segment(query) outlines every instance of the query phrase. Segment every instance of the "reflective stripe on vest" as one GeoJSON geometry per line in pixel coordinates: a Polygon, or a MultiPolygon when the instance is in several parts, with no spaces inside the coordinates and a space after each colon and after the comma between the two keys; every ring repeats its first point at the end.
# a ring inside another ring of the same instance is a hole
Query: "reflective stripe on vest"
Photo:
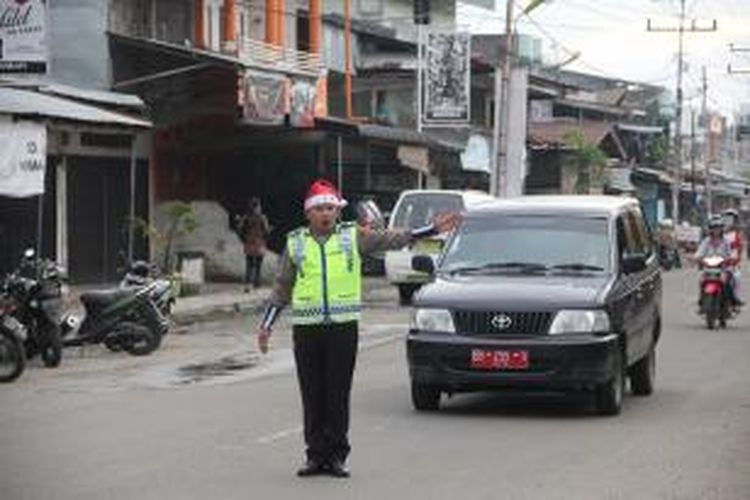
{"type": "Polygon", "coordinates": [[[289,234],[287,250],[298,269],[292,294],[292,314],[293,324],[305,324],[338,323],[359,320],[361,307],[361,260],[357,247],[357,227],[353,224],[340,224],[324,244],[318,243],[306,228],[296,230],[289,234]]]}

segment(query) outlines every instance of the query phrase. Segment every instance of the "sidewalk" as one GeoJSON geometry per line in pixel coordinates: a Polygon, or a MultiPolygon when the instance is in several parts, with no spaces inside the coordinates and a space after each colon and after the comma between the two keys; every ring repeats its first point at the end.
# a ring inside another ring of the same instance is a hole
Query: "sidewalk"
{"type": "MultiPolygon", "coordinates": [[[[173,310],[173,318],[176,323],[183,325],[203,321],[212,320],[243,313],[260,314],[271,292],[271,287],[262,287],[256,290],[252,289],[247,294],[243,290],[243,285],[239,283],[207,283],[203,288],[200,295],[178,298],[173,310]]],[[[387,283],[384,278],[365,278],[363,282],[363,293],[365,305],[369,307],[392,306],[398,303],[396,288],[387,283]]],[[[82,314],[82,308],[79,298],[80,294],[95,290],[115,289],[116,285],[98,285],[96,286],[71,286],[65,302],[65,310],[78,314],[82,314]]]]}

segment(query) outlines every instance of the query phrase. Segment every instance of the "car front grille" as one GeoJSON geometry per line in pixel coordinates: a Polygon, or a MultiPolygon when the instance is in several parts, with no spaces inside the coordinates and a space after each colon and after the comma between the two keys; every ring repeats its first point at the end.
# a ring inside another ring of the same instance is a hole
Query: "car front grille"
{"type": "Polygon", "coordinates": [[[543,335],[548,333],[552,320],[553,314],[549,312],[508,312],[476,311],[454,311],[453,316],[457,333],[465,335],[499,335],[514,334],[543,335]]]}

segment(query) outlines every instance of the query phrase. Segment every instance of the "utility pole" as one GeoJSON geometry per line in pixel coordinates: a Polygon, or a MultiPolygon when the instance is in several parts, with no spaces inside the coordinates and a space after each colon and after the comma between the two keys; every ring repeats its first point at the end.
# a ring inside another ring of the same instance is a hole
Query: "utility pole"
{"type": "Polygon", "coordinates": [[[502,50],[500,54],[502,58],[502,70],[499,61],[496,67],[494,76],[495,82],[494,97],[495,107],[494,111],[493,140],[490,179],[490,194],[494,196],[503,197],[507,191],[507,144],[508,110],[510,73],[512,68],[513,36],[513,20],[514,0],[506,0],[505,31],[505,38],[502,50]]]}
{"type": "Polygon", "coordinates": [[[704,149],[703,154],[704,158],[705,176],[706,215],[710,218],[713,208],[711,162],[709,153],[709,149],[711,138],[710,133],[710,126],[707,106],[708,86],[708,82],[706,66],[702,66],[702,84],[701,88],[702,98],[702,104],[701,113],[705,136],[704,141],[704,149]]]}
{"type": "Polygon", "coordinates": [[[672,218],[676,225],[680,223],[679,199],[682,182],[682,162],[683,158],[682,147],[682,125],[683,103],[683,91],[682,84],[684,69],[684,37],[685,33],[713,32],[718,30],[716,19],[710,28],[699,27],[694,19],[689,27],[685,26],[686,0],[680,0],[680,6],[679,23],[677,27],[657,28],[652,27],[651,18],[647,22],[647,32],[678,32],[678,61],[676,91],[675,136],[673,162],[674,160],[674,177],[672,191],[672,218]]]}
{"type": "Polygon", "coordinates": [[[696,198],[696,184],[695,180],[696,176],[696,152],[697,148],[696,141],[696,133],[695,126],[696,128],[695,117],[695,110],[691,105],[691,143],[690,151],[691,171],[691,187],[692,197],[694,201],[696,198]]]}

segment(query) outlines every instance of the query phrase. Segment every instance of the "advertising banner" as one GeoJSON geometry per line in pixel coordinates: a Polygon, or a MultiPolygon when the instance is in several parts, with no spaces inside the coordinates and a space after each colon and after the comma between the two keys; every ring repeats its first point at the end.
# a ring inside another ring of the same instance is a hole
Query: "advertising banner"
{"type": "Polygon", "coordinates": [[[243,102],[244,118],[251,122],[262,124],[283,124],[286,115],[289,111],[289,82],[287,78],[280,75],[248,71],[244,78],[244,91],[243,102]]]}
{"type": "Polygon", "coordinates": [[[0,73],[46,73],[47,62],[46,37],[46,0],[0,0],[0,73]]]}
{"type": "Polygon", "coordinates": [[[470,39],[469,33],[438,32],[428,32],[425,45],[424,71],[424,124],[465,124],[470,121],[470,39]]]}
{"type": "Polygon", "coordinates": [[[19,198],[44,194],[44,182],[46,163],[47,137],[45,124],[33,122],[14,122],[9,121],[0,121],[0,195],[19,198]]]}

